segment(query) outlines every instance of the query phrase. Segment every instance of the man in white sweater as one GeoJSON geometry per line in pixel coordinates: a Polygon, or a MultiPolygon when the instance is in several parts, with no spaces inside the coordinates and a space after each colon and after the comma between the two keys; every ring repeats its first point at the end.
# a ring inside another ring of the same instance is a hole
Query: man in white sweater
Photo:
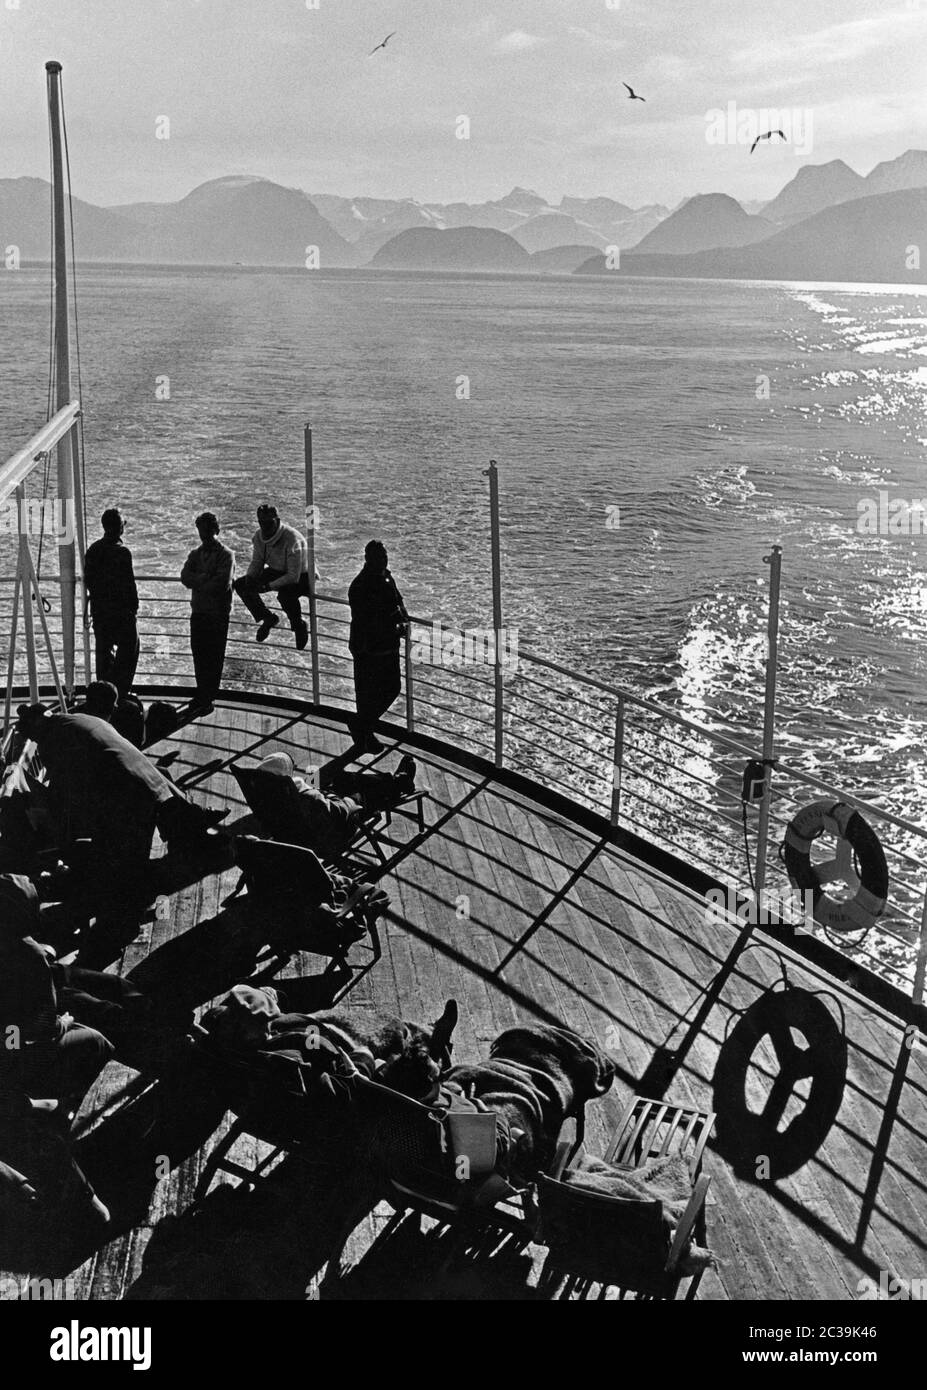
{"type": "Polygon", "coordinates": [[[256,510],[259,527],[253,538],[252,560],[244,576],[237,580],[233,587],[259,625],[255,637],[262,643],[279,621],[279,617],[268,609],[261,595],[274,590],[295,634],[296,648],[301,650],[306,647],[309,635],[308,627],[302,616],[300,598],[309,594],[308,547],[306,539],[293,528],[283,523],[275,507],[265,503],[256,510]]]}

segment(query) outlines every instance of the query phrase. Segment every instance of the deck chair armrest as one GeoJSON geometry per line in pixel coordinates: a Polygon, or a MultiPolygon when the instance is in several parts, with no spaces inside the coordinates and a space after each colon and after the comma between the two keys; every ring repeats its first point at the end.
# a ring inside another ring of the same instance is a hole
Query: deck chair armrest
{"type": "Polygon", "coordinates": [[[336,915],[340,917],[348,913],[366,900],[377,887],[373,881],[359,884],[353,888],[344,902],[338,909],[336,915]]]}
{"type": "Polygon", "coordinates": [[[560,1140],[557,1146],[555,1156],[549,1172],[548,1176],[558,1181],[561,1180],[569,1162],[573,1156],[572,1151],[574,1146],[571,1140],[560,1140]]]}
{"type": "Polygon", "coordinates": [[[710,1176],[702,1175],[697,1181],[682,1217],[676,1229],[670,1251],[667,1259],[666,1272],[672,1273],[684,1255],[689,1244],[696,1221],[704,1205],[711,1180],[710,1176]]]}

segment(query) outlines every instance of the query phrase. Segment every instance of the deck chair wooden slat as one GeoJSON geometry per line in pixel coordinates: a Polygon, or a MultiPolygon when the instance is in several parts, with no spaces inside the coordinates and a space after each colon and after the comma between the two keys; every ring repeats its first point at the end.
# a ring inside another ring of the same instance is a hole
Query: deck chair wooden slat
{"type": "MultiPolygon", "coordinates": [[[[538,1179],[539,1238],[549,1249],[542,1279],[545,1287],[557,1288],[557,1272],[603,1285],[599,1298],[614,1286],[623,1298],[630,1293],[649,1299],[675,1299],[684,1277],[683,1260],[694,1237],[704,1240],[704,1210],[710,1179],[699,1173],[702,1155],[715,1120],[714,1113],[635,1096],[626,1106],[606,1151],[606,1161],[626,1170],[643,1166],[650,1160],[677,1152],[686,1159],[693,1182],[692,1192],[670,1243],[661,1200],[610,1195],[564,1179],[568,1161],[561,1148],[550,1174],[538,1179]]],[[[701,1274],[692,1275],[685,1297],[695,1297],[701,1274]]]]}

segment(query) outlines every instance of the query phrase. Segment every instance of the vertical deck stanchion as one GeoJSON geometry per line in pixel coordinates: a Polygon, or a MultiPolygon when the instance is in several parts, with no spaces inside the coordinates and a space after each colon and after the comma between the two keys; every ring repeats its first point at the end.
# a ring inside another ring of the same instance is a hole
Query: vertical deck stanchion
{"type": "Polygon", "coordinates": [[[918,953],[912,990],[912,999],[916,1007],[924,1003],[924,995],[925,975],[927,975],[927,890],[925,892],[919,939],[918,953]]]}
{"type": "MultiPolygon", "coordinates": [[[[54,251],[56,382],[56,402],[59,410],[71,400],[70,345],[64,181],[61,132],[60,86],[61,63],[50,61],[46,65],[52,165],[54,251]]],[[[59,541],[58,547],[62,621],[63,675],[65,687],[70,694],[74,686],[76,565],[74,537],[59,541]]],[[[75,506],[74,430],[69,430],[57,443],[57,493],[59,506],[66,513],[75,506]]],[[[31,601],[25,607],[31,612],[31,601]]]]}
{"type": "Polygon", "coordinates": [[[499,517],[498,474],[496,460],[490,460],[490,464],[483,476],[489,476],[491,535],[494,645],[494,760],[496,768],[503,765],[503,735],[504,689],[502,675],[501,655],[503,642],[502,625],[501,566],[499,517]]]}
{"type": "Polygon", "coordinates": [[[774,758],[775,705],[778,653],[778,632],[781,565],[781,546],[774,545],[770,555],[764,557],[764,562],[770,565],[770,580],[768,626],[768,649],[766,663],[763,752],[763,794],[760,802],[755,871],[755,890],[758,912],[762,911],[762,895],[765,887],[766,865],[770,809],[772,770],[774,758]]]}
{"type": "Polygon", "coordinates": [[[618,826],[620,811],[621,783],[623,770],[624,716],[624,698],[620,695],[616,709],[612,774],[611,819],[612,827],[618,826]]]}
{"type": "Polygon", "coordinates": [[[16,489],[18,540],[18,576],[22,591],[24,632],[25,638],[30,696],[31,703],[38,703],[38,686],[33,608],[33,591],[29,571],[28,538],[23,527],[25,512],[25,487],[21,483],[16,489]]]}
{"type": "Polygon", "coordinates": [[[7,682],[4,715],[4,735],[5,737],[11,724],[13,683],[15,672],[15,659],[18,630],[18,621],[21,587],[17,569],[17,576],[14,581],[13,610],[11,620],[10,642],[8,654],[8,661],[7,682]]]}
{"type": "Polygon", "coordinates": [[[406,727],[409,732],[414,732],[415,725],[414,714],[413,669],[411,631],[407,627],[404,638],[405,701],[406,713],[406,727]]]}
{"type": "Polygon", "coordinates": [[[314,500],[314,480],[311,424],[307,423],[304,430],[306,525],[308,549],[309,611],[310,646],[313,703],[318,706],[320,699],[320,687],[315,550],[315,536],[317,515],[314,500]]]}

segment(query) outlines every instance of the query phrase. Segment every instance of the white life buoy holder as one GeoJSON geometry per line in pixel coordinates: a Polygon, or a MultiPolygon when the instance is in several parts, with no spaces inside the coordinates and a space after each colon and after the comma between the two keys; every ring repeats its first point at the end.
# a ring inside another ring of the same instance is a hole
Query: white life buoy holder
{"type": "Polygon", "coordinates": [[[883,912],[888,896],[889,874],[883,849],[876,833],[856,810],[845,803],[819,800],[801,809],[790,822],[780,851],[792,885],[802,891],[811,890],[813,897],[813,916],[823,927],[838,933],[868,929],[883,912]],[[823,833],[833,834],[838,841],[835,859],[817,865],[811,862],[812,843],[823,833]],[[853,899],[841,900],[828,895],[824,885],[838,879],[859,885],[853,899]]]}

